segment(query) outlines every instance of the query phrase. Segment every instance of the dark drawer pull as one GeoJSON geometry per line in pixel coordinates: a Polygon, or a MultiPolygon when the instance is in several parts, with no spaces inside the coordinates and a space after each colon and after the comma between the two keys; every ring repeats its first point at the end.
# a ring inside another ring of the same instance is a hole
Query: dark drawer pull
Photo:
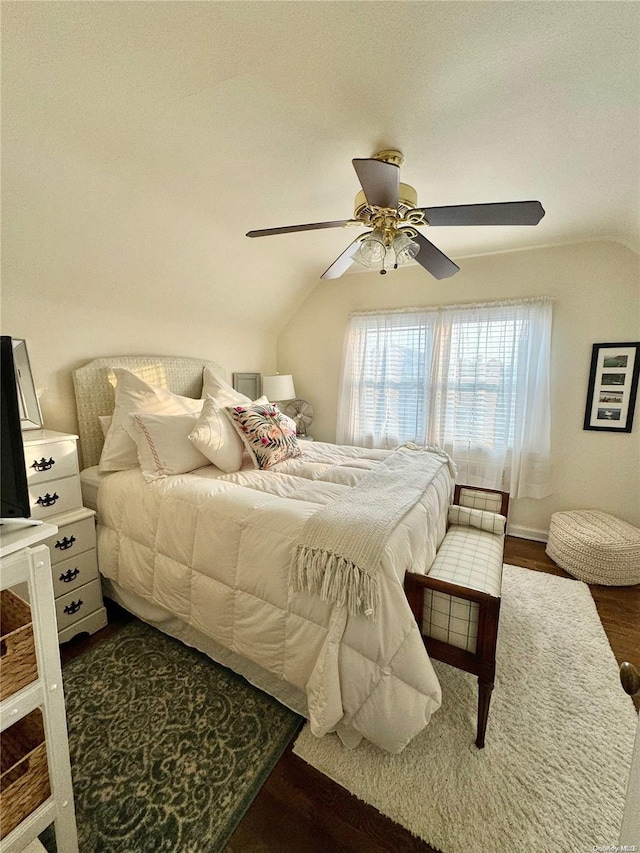
{"type": "Polygon", "coordinates": [[[54,505],[59,498],[57,492],[52,495],[46,493],[45,497],[39,496],[35,502],[43,507],[49,507],[54,505]]]}
{"type": "Polygon", "coordinates": [[[46,471],[51,469],[55,463],[55,461],[51,456],[48,461],[44,457],[39,461],[35,459],[33,463],[30,467],[39,472],[46,471]]]}
{"type": "Polygon", "coordinates": [[[68,549],[72,547],[72,546],[76,540],[73,535],[70,537],[64,537],[63,539],[56,542],[54,547],[63,551],[68,549]]]}
{"type": "Polygon", "coordinates": [[[78,575],[80,571],[76,566],[74,569],[69,569],[67,572],[60,575],[59,580],[64,583],[68,583],[74,580],[78,575]]]}
{"type": "Polygon", "coordinates": [[[65,606],[63,612],[66,614],[71,615],[77,613],[83,605],[83,601],[80,599],[76,602],[71,602],[71,605],[65,606]]]}

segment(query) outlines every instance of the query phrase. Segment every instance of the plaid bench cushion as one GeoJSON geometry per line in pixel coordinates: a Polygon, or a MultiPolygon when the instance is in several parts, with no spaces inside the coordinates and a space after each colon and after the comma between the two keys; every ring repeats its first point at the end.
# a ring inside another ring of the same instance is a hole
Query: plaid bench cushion
{"type": "Polygon", "coordinates": [[[498,513],[501,511],[502,499],[502,492],[478,489],[463,486],[460,487],[459,502],[460,506],[498,513]]]}
{"type": "Polygon", "coordinates": [[[488,511],[456,505],[451,505],[448,511],[448,525],[457,525],[477,528],[495,534],[504,534],[506,523],[506,517],[492,511],[488,511]]]}
{"type": "MultiPolygon", "coordinates": [[[[429,572],[430,577],[482,592],[500,598],[503,562],[503,535],[472,527],[451,524],[429,572]]],[[[478,605],[456,596],[425,589],[422,631],[424,635],[475,653],[478,622],[478,605]]]]}

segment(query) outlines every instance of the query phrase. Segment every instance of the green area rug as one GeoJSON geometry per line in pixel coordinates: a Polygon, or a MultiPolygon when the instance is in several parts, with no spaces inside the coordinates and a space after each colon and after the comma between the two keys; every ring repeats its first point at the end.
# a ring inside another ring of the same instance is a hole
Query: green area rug
{"type": "MultiPolygon", "coordinates": [[[[66,664],[63,673],[80,853],[215,853],[223,848],[303,719],[209,658],[135,619],[109,639],[66,664]]],[[[52,850],[51,833],[42,840],[52,850]]]]}

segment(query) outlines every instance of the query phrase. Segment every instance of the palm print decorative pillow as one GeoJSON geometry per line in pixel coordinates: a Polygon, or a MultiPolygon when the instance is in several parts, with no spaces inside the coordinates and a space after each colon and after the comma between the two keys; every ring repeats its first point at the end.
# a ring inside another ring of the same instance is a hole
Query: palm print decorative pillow
{"type": "Polygon", "coordinates": [[[276,405],[252,403],[225,407],[225,413],[238,433],[254,462],[255,466],[261,469],[267,469],[279,462],[302,455],[296,436],[295,428],[291,426],[292,421],[281,413],[276,405]]]}

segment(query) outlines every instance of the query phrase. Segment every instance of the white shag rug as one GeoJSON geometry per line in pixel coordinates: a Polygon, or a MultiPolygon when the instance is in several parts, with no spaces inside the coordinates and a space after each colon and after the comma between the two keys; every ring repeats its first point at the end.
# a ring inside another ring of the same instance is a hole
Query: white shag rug
{"type": "Polygon", "coordinates": [[[346,750],[335,734],[316,739],[306,725],[293,747],[295,754],[443,853],[501,853],[505,851],[538,851],[542,853],[578,853],[618,842],[637,720],[633,703],[620,686],[617,663],[600,622],[589,588],[581,582],[505,565],[497,655],[497,675],[491,703],[485,749],[476,750],[477,678],[450,666],[433,662],[442,686],[443,703],[426,728],[398,755],[391,755],[364,741],[354,750],[346,750]]]}

